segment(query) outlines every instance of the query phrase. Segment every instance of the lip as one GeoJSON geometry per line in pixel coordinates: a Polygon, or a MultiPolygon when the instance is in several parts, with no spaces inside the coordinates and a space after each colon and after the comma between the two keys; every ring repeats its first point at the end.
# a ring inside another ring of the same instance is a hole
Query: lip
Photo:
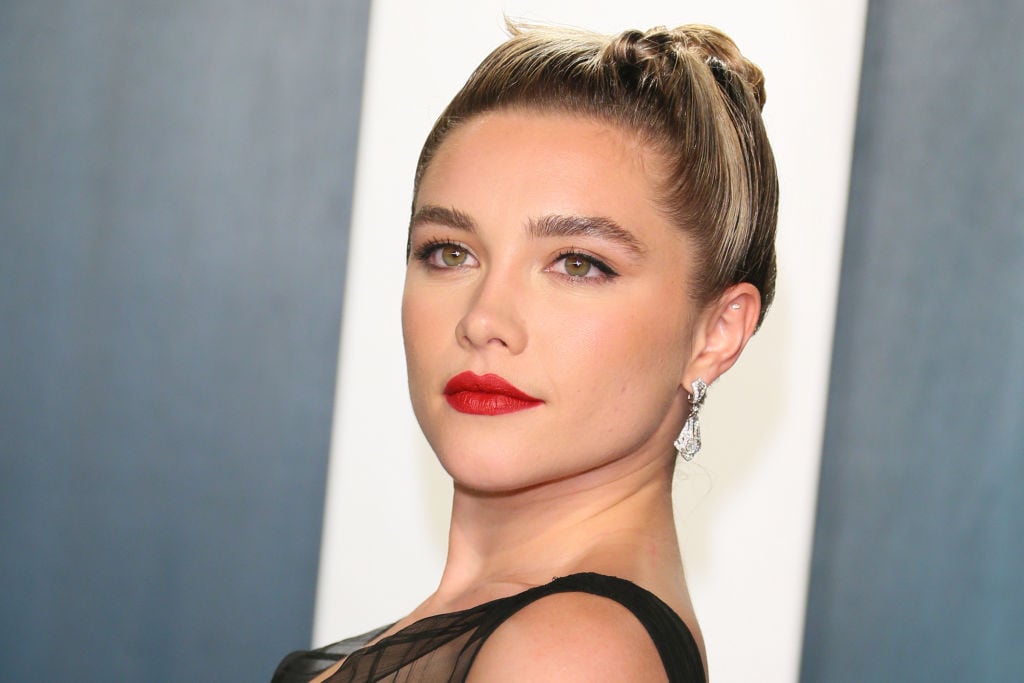
{"type": "Polygon", "coordinates": [[[459,412],[477,415],[500,415],[520,411],[540,405],[544,402],[523,392],[503,378],[495,374],[477,375],[469,371],[465,371],[451,378],[445,386],[444,393],[449,405],[459,412]]]}

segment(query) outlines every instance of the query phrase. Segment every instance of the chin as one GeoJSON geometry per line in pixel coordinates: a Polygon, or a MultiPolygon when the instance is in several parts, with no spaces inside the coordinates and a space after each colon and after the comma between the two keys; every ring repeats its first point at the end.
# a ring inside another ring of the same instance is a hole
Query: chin
{"type": "Polygon", "coordinates": [[[564,475],[557,472],[546,471],[540,464],[535,456],[527,456],[522,452],[512,452],[495,448],[494,443],[478,449],[468,447],[464,442],[457,447],[435,447],[434,450],[442,466],[448,473],[457,487],[469,491],[490,495],[510,494],[539,485],[564,475]]]}
{"type": "Polygon", "coordinates": [[[441,465],[446,470],[456,486],[463,489],[486,494],[498,494],[516,491],[530,486],[536,482],[517,467],[509,467],[509,461],[500,455],[481,458],[477,455],[437,454],[441,465]]]}

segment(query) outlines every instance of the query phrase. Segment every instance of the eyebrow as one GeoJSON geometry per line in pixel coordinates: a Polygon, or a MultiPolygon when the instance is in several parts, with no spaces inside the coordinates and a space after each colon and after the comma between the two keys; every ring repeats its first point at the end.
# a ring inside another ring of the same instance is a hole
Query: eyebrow
{"type": "Polygon", "coordinates": [[[533,237],[588,237],[600,239],[615,243],[634,255],[641,255],[646,251],[643,244],[630,232],[611,219],[603,216],[549,215],[530,221],[529,232],[533,237]]]}
{"type": "Polygon", "coordinates": [[[447,208],[434,205],[425,205],[416,210],[410,221],[410,230],[420,225],[430,223],[470,232],[476,232],[476,224],[470,216],[454,208],[447,208]]]}
{"type": "MultiPolygon", "coordinates": [[[[617,244],[632,254],[638,256],[644,254],[646,250],[643,244],[630,232],[609,217],[551,214],[535,219],[530,219],[527,229],[529,235],[536,238],[559,237],[587,237],[605,240],[617,244]]],[[[474,220],[467,214],[456,209],[432,205],[424,205],[415,212],[410,222],[410,229],[423,224],[431,223],[469,232],[477,232],[477,226],[474,220]]]]}

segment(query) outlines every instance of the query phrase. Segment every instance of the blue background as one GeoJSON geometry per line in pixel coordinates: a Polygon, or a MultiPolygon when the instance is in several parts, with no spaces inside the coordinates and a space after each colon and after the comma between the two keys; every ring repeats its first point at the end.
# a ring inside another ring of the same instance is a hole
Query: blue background
{"type": "Polygon", "coordinates": [[[266,681],[283,652],[309,645],[334,391],[346,248],[369,2],[33,1],[0,3],[0,225],[0,601],[0,681],[50,680],[266,681]]]}
{"type": "Polygon", "coordinates": [[[1024,476],[1024,161],[1024,4],[1004,2],[957,3],[952,0],[871,1],[869,9],[837,321],[801,679],[808,681],[1019,681],[1024,671],[1024,476]]]}

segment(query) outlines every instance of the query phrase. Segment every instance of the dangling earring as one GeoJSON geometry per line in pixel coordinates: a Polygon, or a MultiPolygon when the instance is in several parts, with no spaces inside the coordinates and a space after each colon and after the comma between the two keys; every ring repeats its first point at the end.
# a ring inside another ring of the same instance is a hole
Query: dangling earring
{"type": "Polygon", "coordinates": [[[699,411],[706,395],[707,385],[701,378],[697,378],[692,384],[692,393],[690,397],[691,408],[690,413],[678,437],[674,443],[678,455],[687,461],[691,461],[701,448],[701,439],[699,417],[699,411]]]}

